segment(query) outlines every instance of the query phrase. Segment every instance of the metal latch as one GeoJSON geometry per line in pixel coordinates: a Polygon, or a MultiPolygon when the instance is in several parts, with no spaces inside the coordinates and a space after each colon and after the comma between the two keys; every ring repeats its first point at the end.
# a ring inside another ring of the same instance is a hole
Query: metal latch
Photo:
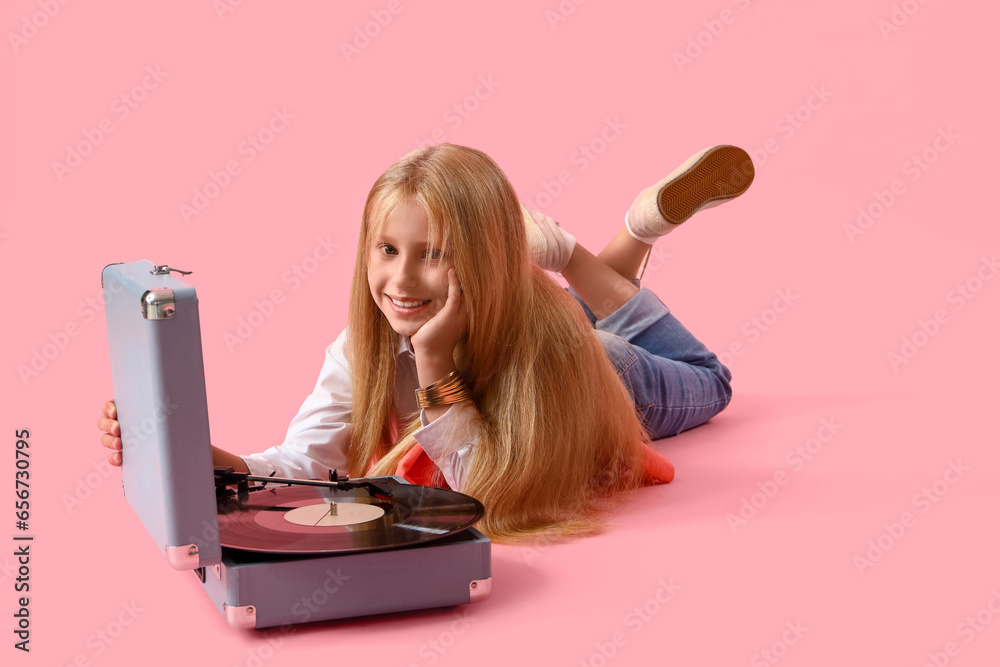
{"type": "Polygon", "coordinates": [[[166,265],[157,265],[149,272],[153,275],[169,275],[170,272],[176,272],[183,275],[188,275],[192,273],[191,271],[186,271],[170,267],[166,265]]]}

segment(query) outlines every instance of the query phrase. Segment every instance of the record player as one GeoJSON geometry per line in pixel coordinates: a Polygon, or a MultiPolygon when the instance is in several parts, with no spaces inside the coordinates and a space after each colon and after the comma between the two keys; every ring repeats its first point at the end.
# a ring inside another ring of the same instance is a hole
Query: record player
{"type": "Polygon", "coordinates": [[[171,272],[183,272],[146,261],[107,265],[102,274],[114,390],[123,444],[122,482],[126,498],[173,568],[193,571],[220,612],[234,627],[261,628],[382,613],[466,604],[483,600],[490,595],[490,540],[472,526],[482,515],[482,504],[468,496],[447,490],[411,485],[397,476],[350,480],[332,470],[328,479],[307,481],[255,477],[213,467],[196,290],[171,272]]]}

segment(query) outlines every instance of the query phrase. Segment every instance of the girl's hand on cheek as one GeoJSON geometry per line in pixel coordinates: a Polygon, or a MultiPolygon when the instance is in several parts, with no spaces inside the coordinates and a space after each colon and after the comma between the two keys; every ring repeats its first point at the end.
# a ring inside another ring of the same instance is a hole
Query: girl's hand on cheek
{"type": "Polygon", "coordinates": [[[448,294],[445,306],[426,322],[411,337],[410,341],[418,357],[425,356],[435,359],[451,361],[455,347],[468,326],[468,315],[455,269],[448,270],[448,294]]]}

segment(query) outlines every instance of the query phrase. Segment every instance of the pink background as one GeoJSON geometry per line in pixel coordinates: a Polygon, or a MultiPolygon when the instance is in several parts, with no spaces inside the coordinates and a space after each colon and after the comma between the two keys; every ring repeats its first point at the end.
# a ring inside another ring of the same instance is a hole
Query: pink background
{"type": "Polygon", "coordinates": [[[282,665],[373,660],[389,665],[529,664],[648,664],[655,659],[705,665],[994,664],[1000,649],[996,438],[997,219],[989,200],[996,188],[996,7],[988,3],[848,2],[459,2],[264,3],[13,0],[3,4],[2,113],[3,218],[0,228],[0,285],[4,315],[4,537],[11,545],[14,429],[32,430],[32,654],[12,650],[13,556],[0,556],[4,653],[40,665],[132,665],[140,654],[147,664],[282,665]],[[730,407],[707,425],[657,445],[678,467],[675,483],[642,491],[600,537],[556,545],[493,548],[494,595],[487,603],[464,608],[465,626],[448,609],[303,627],[290,636],[229,630],[191,575],[171,571],[122,497],[117,471],[107,474],[95,424],[100,404],[112,394],[103,313],[94,307],[106,263],[144,259],[186,269],[199,290],[213,441],[234,452],[256,452],[277,442],[315,380],[325,347],[343,327],[360,211],[370,184],[396,158],[431,137],[480,148],[495,158],[518,189],[596,252],[615,232],[635,194],[705,145],[733,142],[753,152],[757,181],[743,199],[701,214],[658,245],[645,281],[690,329],[730,364],[736,394],[730,407]],[[231,160],[238,171],[190,221],[180,212],[231,160]],[[280,302],[239,346],[224,338],[277,290],[280,302]],[[252,160],[244,142],[270,124],[276,110],[292,116],[252,160]],[[86,155],[68,172],[53,166],[80,144],[86,155]],[[744,525],[730,525],[745,500],[759,505],[744,525]],[[871,542],[889,548],[878,560],[859,568],[871,542]],[[565,169],[571,181],[554,197],[546,191],[565,169]],[[851,239],[860,206],[873,216],[851,239]],[[794,450],[811,444],[816,453],[796,464],[794,450]],[[346,57],[341,45],[356,39],[364,47],[346,57]]]}

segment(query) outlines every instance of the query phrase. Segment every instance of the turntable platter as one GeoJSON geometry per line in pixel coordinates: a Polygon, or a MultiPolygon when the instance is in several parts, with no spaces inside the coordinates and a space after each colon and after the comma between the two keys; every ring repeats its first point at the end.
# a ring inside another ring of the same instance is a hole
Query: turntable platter
{"type": "Polygon", "coordinates": [[[220,541],[223,547],[249,551],[288,554],[346,553],[387,549],[417,544],[440,538],[470,527],[483,517],[483,504],[469,496],[449,490],[423,486],[399,485],[392,487],[392,498],[377,498],[360,489],[343,490],[306,486],[280,487],[251,492],[246,500],[227,499],[219,502],[220,541]]]}

